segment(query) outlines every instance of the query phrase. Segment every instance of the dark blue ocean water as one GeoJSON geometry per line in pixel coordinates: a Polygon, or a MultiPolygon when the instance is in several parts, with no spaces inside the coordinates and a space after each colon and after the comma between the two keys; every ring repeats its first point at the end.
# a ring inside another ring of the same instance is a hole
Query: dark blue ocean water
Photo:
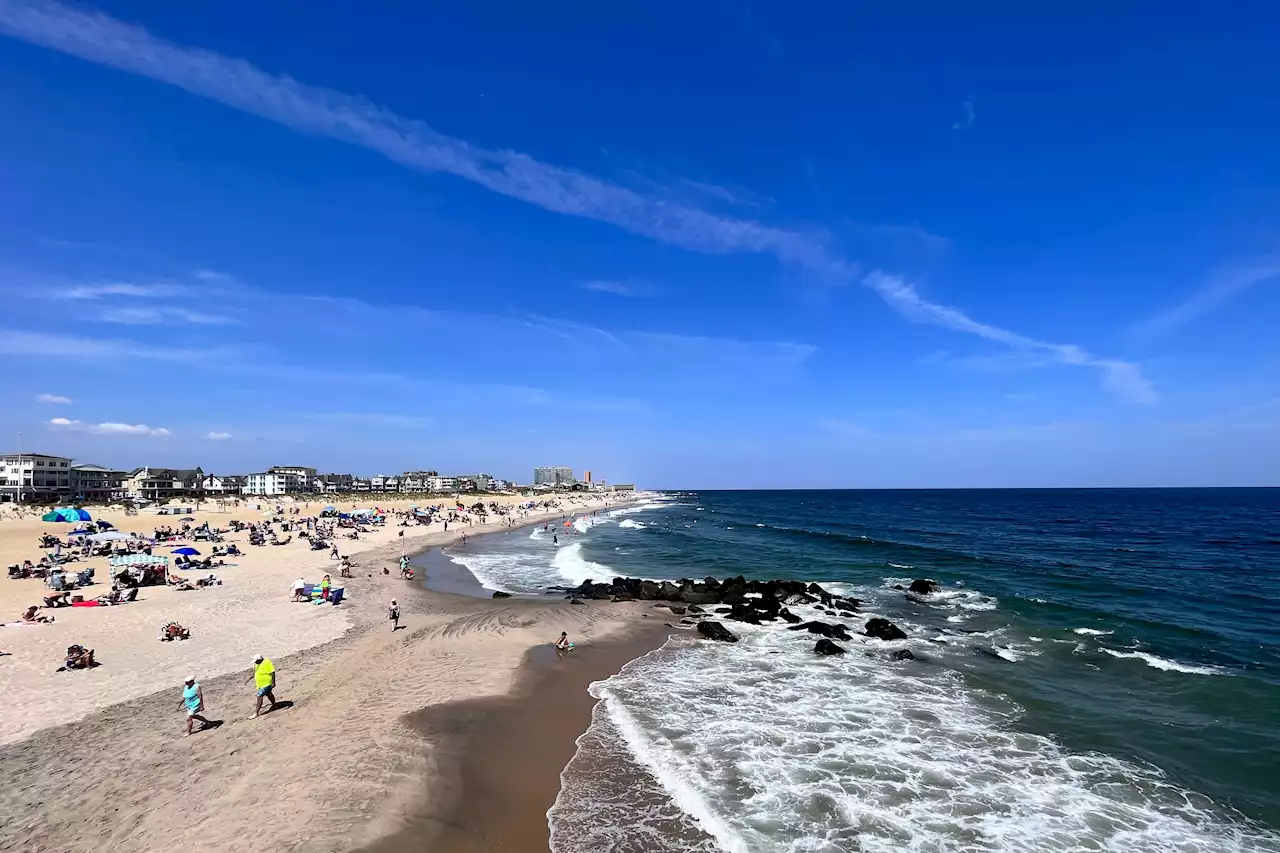
{"type": "MultiPolygon", "coordinates": [[[[581,521],[554,546],[547,533],[523,531],[494,540],[463,560],[483,582],[517,592],[536,592],[548,583],[627,576],[796,578],[830,584],[905,627],[918,663],[891,662],[879,641],[867,640],[837,664],[811,655],[811,644],[778,627],[742,628],[744,643],[722,647],[681,639],[599,687],[598,723],[630,745],[633,759],[715,844],[707,849],[754,850],[1280,850],[1280,490],[1188,490],[685,492],[630,510],[581,521]],[[917,602],[893,587],[923,576],[942,583],[942,592],[917,602]],[[797,770],[807,760],[824,769],[797,770]]],[[[566,828],[581,822],[599,793],[570,765],[557,815],[566,828]]],[[[615,838],[617,849],[655,849],[651,830],[615,838]]],[[[577,849],[566,829],[560,849],[577,849]]]]}

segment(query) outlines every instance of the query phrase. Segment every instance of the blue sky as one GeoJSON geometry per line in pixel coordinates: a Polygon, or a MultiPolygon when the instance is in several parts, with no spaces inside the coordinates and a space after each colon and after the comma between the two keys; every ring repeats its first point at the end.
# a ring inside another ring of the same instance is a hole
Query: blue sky
{"type": "Polygon", "coordinates": [[[1280,485],[1280,51],[1280,12],[1263,3],[1085,3],[1066,13],[1029,4],[700,3],[544,4],[195,4],[106,2],[94,6],[0,0],[0,330],[2,443],[114,465],[195,465],[230,473],[289,463],[357,473],[477,469],[526,480],[533,464],[561,464],[655,487],[1280,485]]]}

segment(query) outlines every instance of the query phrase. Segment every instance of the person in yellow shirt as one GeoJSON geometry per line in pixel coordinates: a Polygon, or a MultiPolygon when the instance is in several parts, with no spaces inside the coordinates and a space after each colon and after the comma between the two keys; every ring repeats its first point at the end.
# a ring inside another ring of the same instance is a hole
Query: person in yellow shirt
{"type": "Polygon", "coordinates": [[[256,654],[253,660],[254,668],[249,680],[254,681],[256,689],[256,707],[252,718],[257,718],[262,712],[261,708],[264,697],[271,703],[268,712],[275,710],[278,704],[273,692],[276,681],[276,670],[271,660],[267,659],[262,654],[256,654]]]}

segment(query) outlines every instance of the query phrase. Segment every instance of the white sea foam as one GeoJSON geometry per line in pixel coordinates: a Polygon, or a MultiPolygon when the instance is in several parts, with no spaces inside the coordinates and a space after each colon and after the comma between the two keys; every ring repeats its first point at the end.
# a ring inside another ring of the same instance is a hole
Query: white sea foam
{"type": "Polygon", "coordinates": [[[669,501],[659,500],[652,500],[636,505],[613,510],[607,513],[607,517],[611,518],[630,515],[675,505],[669,501]]]}
{"type": "Polygon", "coordinates": [[[582,542],[576,542],[558,549],[551,564],[561,577],[572,585],[578,585],[587,580],[602,582],[610,580],[616,573],[608,567],[586,559],[582,554],[582,542]]]}
{"type": "MultiPolygon", "coordinates": [[[[940,665],[888,665],[883,652],[826,658],[813,655],[811,639],[770,626],[733,625],[742,641],[734,645],[702,643],[681,638],[592,687],[637,762],[649,769],[671,798],[729,853],[885,853],[889,851],[978,853],[1094,850],[1133,853],[1250,853],[1279,850],[1280,836],[1233,819],[1202,796],[1173,785],[1157,771],[1097,753],[1071,754],[1046,737],[1012,730],[1017,709],[994,697],[974,691],[959,673],[940,665]]],[[[929,646],[929,656],[970,654],[962,647],[929,646]]],[[[554,848],[560,853],[611,849],[600,845],[554,848]]],[[[852,644],[870,652],[878,645],[855,638],[852,644]]]]}
{"type": "Polygon", "coordinates": [[[904,564],[887,563],[890,567],[898,569],[913,569],[915,566],[904,564]]]}
{"type": "Polygon", "coordinates": [[[1107,648],[1101,648],[1103,652],[1116,658],[1141,660],[1150,666],[1159,670],[1202,675],[1231,675],[1228,671],[1218,667],[1192,665],[1166,659],[1149,653],[1137,651],[1131,652],[1122,652],[1107,648]]]}
{"type": "Polygon", "coordinates": [[[634,529],[643,529],[647,527],[647,524],[630,519],[624,519],[619,524],[619,528],[634,529]]]}
{"type": "Polygon", "coordinates": [[[1111,630],[1103,630],[1084,627],[1073,629],[1073,633],[1080,635],[1095,636],[1104,636],[1113,634],[1115,632],[1111,630]]]}

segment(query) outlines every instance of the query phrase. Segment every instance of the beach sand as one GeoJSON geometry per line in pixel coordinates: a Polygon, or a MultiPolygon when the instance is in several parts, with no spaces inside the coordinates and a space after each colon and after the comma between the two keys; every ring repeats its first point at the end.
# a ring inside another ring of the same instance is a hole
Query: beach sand
{"type": "MultiPolygon", "coordinates": [[[[55,625],[0,628],[0,688],[8,699],[0,725],[0,849],[64,851],[181,849],[346,851],[374,843],[420,821],[431,791],[455,784],[439,777],[447,761],[438,737],[414,715],[431,708],[509,694],[519,679],[526,653],[565,630],[587,645],[651,634],[655,620],[643,605],[601,603],[575,607],[557,597],[546,601],[484,600],[433,591],[379,572],[400,555],[399,527],[389,524],[367,540],[337,542],[358,564],[355,578],[345,580],[349,599],[338,607],[290,603],[288,583],[300,575],[312,579],[337,567],[324,552],[310,552],[305,544],[251,549],[235,568],[215,569],[224,585],[190,592],[145,587],[139,602],[110,608],[58,609],[55,625]],[[279,698],[291,704],[256,720],[247,719],[253,708],[253,690],[247,683],[252,655],[259,650],[276,661],[279,698]],[[209,718],[222,721],[218,728],[184,739],[185,719],[178,707],[181,681],[190,671],[201,679],[209,718]],[[95,648],[103,665],[91,671],[54,673],[71,641],[95,648]],[[192,640],[162,644],[156,638],[160,625],[173,618],[193,628],[192,640]],[[384,609],[392,596],[401,601],[403,629],[392,633],[384,609]]],[[[54,525],[0,520],[0,565],[38,556],[37,535],[54,525]]],[[[0,612],[18,614],[23,604],[38,602],[42,582],[1,579],[0,612]]],[[[404,538],[409,552],[445,543],[461,531],[404,538]]],[[[165,519],[107,514],[125,530],[148,530],[165,519]]],[[[220,525],[236,514],[200,513],[220,525]]],[[[586,717],[577,732],[565,732],[568,755],[586,717]]],[[[262,518],[260,511],[242,510],[242,518],[262,518]]],[[[597,656],[583,654],[584,669],[597,656]]],[[[580,503],[564,512],[590,510],[580,503]]]]}

